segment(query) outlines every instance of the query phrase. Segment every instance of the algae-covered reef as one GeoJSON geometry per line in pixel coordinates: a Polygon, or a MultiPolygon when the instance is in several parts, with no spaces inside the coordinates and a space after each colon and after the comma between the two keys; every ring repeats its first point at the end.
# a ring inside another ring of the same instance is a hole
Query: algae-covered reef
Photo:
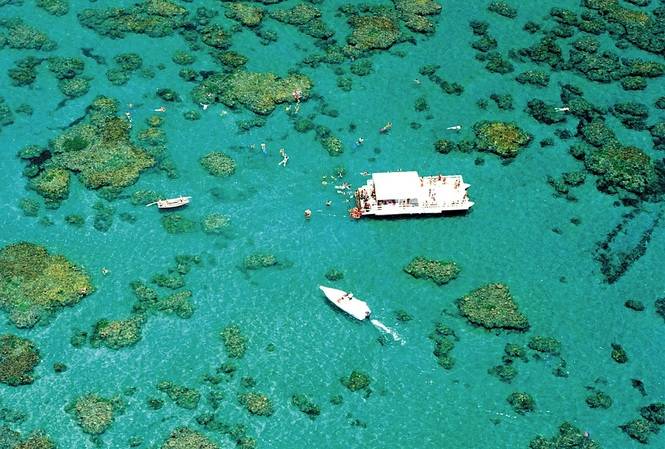
{"type": "Polygon", "coordinates": [[[242,333],[238,325],[229,325],[222,330],[221,337],[228,357],[238,359],[243,357],[247,349],[247,338],[242,333]]]}
{"type": "Polygon", "coordinates": [[[238,399],[239,403],[245,407],[250,414],[260,416],[271,416],[274,412],[274,408],[270,399],[267,395],[257,392],[247,392],[239,395],[238,399]]]}
{"type": "Polygon", "coordinates": [[[210,440],[203,434],[201,433],[186,427],[178,427],[172,431],[172,432],[162,445],[160,449],[219,449],[218,445],[210,440]]]}
{"type": "MultiPolygon", "coordinates": [[[[129,284],[136,300],[132,306],[132,310],[128,317],[123,319],[99,319],[94,326],[89,340],[91,347],[105,347],[116,350],[135,345],[141,340],[143,327],[151,316],[159,313],[184,319],[188,319],[193,315],[195,308],[191,302],[192,292],[186,289],[182,289],[185,285],[184,277],[194,265],[200,264],[199,256],[177,255],[175,259],[176,263],[175,267],[169,268],[166,274],[157,274],[152,277],[152,282],[163,288],[168,289],[168,293],[160,296],[160,292],[141,281],[135,281],[129,284]]],[[[76,347],[83,346],[89,334],[84,332],[77,341],[76,347]]]]}
{"type": "Polygon", "coordinates": [[[483,121],[475,124],[473,128],[476,138],[475,143],[477,150],[492,152],[503,158],[513,158],[525,147],[531,142],[532,136],[522,130],[514,123],[483,121]]]}
{"type": "Polygon", "coordinates": [[[455,333],[451,328],[440,322],[436,322],[434,331],[430,334],[429,338],[434,342],[435,346],[433,353],[436,358],[439,365],[444,369],[449,370],[453,368],[455,363],[455,360],[451,353],[454,348],[456,343],[459,339],[455,333]]]}
{"type": "Polygon", "coordinates": [[[39,323],[44,323],[62,308],[74,305],[93,291],[90,277],[83,269],[75,265],[62,255],[52,255],[42,246],[26,242],[7,245],[0,250],[0,309],[7,312],[10,323],[20,328],[29,328],[39,323]]]}
{"type": "Polygon", "coordinates": [[[43,32],[27,24],[21,18],[14,18],[8,19],[0,19],[0,50],[4,47],[20,50],[31,50],[52,51],[57,48],[57,44],[53,41],[43,32]]]}
{"type": "Polygon", "coordinates": [[[116,100],[100,96],[95,99],[89,107],[84,122],[73,125],[50,142],[47,148],[31,145],[20,151],[19,156],[29,163],[23,174],[29,178],[29,186],[44,198],[48,204],[56,206],[69,195],[70,175],[75,174],[86,188],[98,190],[104,194],[111,195],[136,182],[143,171],[155,165],[155,158],[145,149],[133,143],[130,139],[130,124],[126,119],[117,116],[118,104],[116,100]]]}
{"type": "Polygon", "coordinates": [[[195,88],[192,94],[195,101],[202,104],[221,103],[231,108],[242,106],[259,115],[269,115],[278,104],[287,102],[292,103],[306,100],[309,96],[313,83],[311,79],[304,75],[293,73],[284,78],[279,78],[271,73],[262,73],[242,71],[237,71],[230,74],[221,73],[210,76],[195,88]]]}
{"type": "Polygon", "coordinates": [[[41,359],[37,347],[29,340],[10,334],[0,335],[0,382],[12,386],[18,386],[32,383],[34,379],[33,369],[38,365],[41,359]]]}
{"type": "Polygon", "coordinates": [[[665,403],[661,402],[656,402],[639,408],[640,417],[619,426],[629,437],[641,443],[648,444],[650,437],[659,432],[661,427],[665,425],[665,403]]]}
{"type": "Polygon", "coordinates": [[[200,163],[204,169],[206,169],[211,175],[219,177],[226,177],[235,173],[236,167],[236,163],[231,157],[224,153],[215,151],[207,154],[200,159],[200,163]]]}
{"type": "Polygon", "coordinates": [[[471,323],[489,329],[503,329],[521,331],[526,331],[529,327],[528,319],[519,309],[517,304],[514,300],[507,286],[499,283],[485,285],[471,292],[465,296],[457,300],[457,305],[461,314],[471,323]]]}
{"type": "Polygon", "coordinates": [[[45,432],[40,430],[32,432],[24,437],[22,437],[21,433],[3,425],[0,428],[0,446],[4,449],[56,449],[57,447],[55,443],[45,432]]]}
{"type": "Polygon", "coordinates": [[[146,0],[127,8],[85,9],[78,14],[79,22],[85,27],[92,29],[101,35],[117,38],[122,38],[128,33],[145,34],[152,37],[162,37],[172,34],[179,28],[185,25],[187,14],[187,9],[173,2],[166,0],[146,0]]]}
{"type": "Polygon", "coordinates": [[[443,285],[456,278],[459,274],[460,270],[456,263],[449,261],[430,260],[418,255],[407,266],[403,267],[405,272],[416,278],[421,278],[430,279],[438,285],[443,285]]]}
{"type": "Polygon", "coordinates": [[[602,449],[602,447],[579,429],[579,428],[568,422],[563,422],[559,428],[558,434],[550,438],[539,436],[532,440],[529,444],[529,449],[602,449]]]}
{"type": "Polygon", "coordinates": [[[115,418],[125,410],[125,402],[120,397],[115,397],[110,399],[94,394],[86,394],[75,399],[65,408],[66,412],[70,414],[82,431],[88,434],[97,435],[104,433],[113,423],[115,418]]]}

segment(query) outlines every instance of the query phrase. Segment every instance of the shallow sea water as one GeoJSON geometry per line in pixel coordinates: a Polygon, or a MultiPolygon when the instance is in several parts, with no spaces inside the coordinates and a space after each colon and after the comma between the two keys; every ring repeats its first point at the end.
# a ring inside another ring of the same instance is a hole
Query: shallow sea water
{"type": "MultiPolygon", "coordinates": [[[[145,398],[159,396],[155,386],[162,379],[208,391],[201,378],[227,359],[218,332],[229,323],[237,323],[249,340],[249,348],[218,412],[223,421],[244,423],[261,448],[525,448],[536,435],[552,436],[564,420],[586,430],[604,449],[642,448],[617,427],[638,416],[638,407],[664,399],[665,327],[653,309],[653,300],[664,295],[665,228],[657,226],[646,252],[615,285],[605,284],[592,250],[629,210],[595,188],[593,177],[575,191],[577,203],[555,197],[545,178],[581,168],[558,138],[554,146],[542,148],[536,142],[554,133],[521,111],[533,96],[557,103],[560,81],[582,86],[587,99],[605,106],[627,99],[619,84],[598,85],[569,72],[553,73],[548,89],[521,86],[512,79],[529,65],[518,63],[515,74],[489,74],[474,57],[469,19],[487,19],[502,51],[535,41],[520,27],[528,20],[541,20],[551,5],[533,1],[519,2],[519,17],[513,21],[486,12],[485,2],[444,1],[434,36],[394,46],[406,56],[385,52],[373,56],[374,72],[367,77],[353,77],[352,92],[340,91],[330,66],[301,69],[315,81],[314,91],[340,114],[335,118],[318,115],[315,122],[327,125],[345,142],[346,153],[332,159],[310,133],[297,134],[281,106],[270,116],[266,126],[240,135],[234,122],[252,115],[212,104],[197,122],[184,120],[181,113],[197,107],[188,97],[192,85],[181,80],[171,52],[188,47],[178,35],[156,39],[135,34],[115,41],[78,26],[77,10],[133,3],[104,1],[73,3],[66,17],[51,17],[31,3],[0,8],[0,17],[20,16],[59,43],[55,55],[80,56],[80,47],[91,47],[110,62],[119,51],[138,51],[146,66],[167,65],[150,80],[135,74],[125,86],[112,86],[105,77],[107,68],[86,57],[86,74],[94,77],[91,92],[56,109],[63,97],[43,64],[34,88],[10,87],[6,72],[16,59],[35,52],[0,49],[1,94],[13,109],[24,101],[35,108],[32,117],[16,114],[15,123],[1,130],[0,245],[31,240],[86,267],[98,291],[74,307],[63,310],[49,325],[22,332],[0,319],[0,333],[11,332],[34,340],[43,355],[33,385],[18,387],[0,386],[1,403],[29,413],[19,430],[43,429],[63,448],[95,447],[63,409],[76,396],[93,391],[109,397],[135,386],[126,410],[102,436],[103,447],[124,448],[132,435],[144,437],[143,447],[159,447],[174,427],[185,425],[198,429],[194,417],[203,412],[182,410],[168,401],[158,412],[147,409],[145,398]],[[180,213],[197,221],[213,211],[230,216],[233,231],[227,236],[165,233],[157,209],[133,206],[126,197],[112,202],[117,211],[113,226],[106,234],[93,229],[91,215],[98,196],[74,181],[69,197],[58,210],[41,209],[55,224],[47,227],[21,213],[17,200],[29,195],[16,152],[29,143],[44,144],[82,114],[95,95],[105,94],[134,105],[133,123],[141,124],[161,102],[153,93],[159,87],[173,87],[184,99],[164,112],[167,147],[180,175],[176,180],[157,172],[145,174],[127,193],[143,188],[193,196],[192,204],[180,213]],[[451,217],[351,221],[347,218],[348,202],[320,179],[342,164],[352,185],[364,183],[363,171],[418,170],[421,174],[462,173],[475,205],[469,214],[451,217]],[[203,262],[185,278],[197,310],[189,320],[156,316],[145,325],[140,343],[120,350],[71,347],[72,328],[88,330],[101,318],[125,318],[134,300],[128,283],[167,270],[176,254],[201,254],[203,262]],[[532,326],[527,334],[489,333],[456,316],[455,299],[488,282],[506,282],[532,326]],[[436,153],[431,145],[438,137],[472,138],[471,124],[482,119],[516,121],[536,138],[510,165],[491,154],[436,153]],[[554,360],[518,362],[519,376],[508,386],[486,372],[501,361],[505,342],[526,343],[532,335],[550,335],[561,341],[570,377],[553,377],[554,360]],[[331,266],[342,270],[345,278],[334,285],[367,300],[375,317],[399,333],[405,344],[379,344],[380,332],[369,324],[356,322],[328,306],[317,288],[331,266]],[[456,261],[463,272],[445,287],[411,277],[401,270],[416,255],[456,261]],[[276,413],[268,418],[250,416],[235,400],[240,376],[252,376],[273,402],[276,413]],[[437,365],[429,335],[440,319],[460,336],[454,350],[455,367],[448,372],[437,365]],[[197,162],[210,151],[226,151],[238,162],[237,174],[225,179],[211,178],[197,162]],[[447,95],[417,72],[420,65],[439,63],[442,77],[465,85],[462,96],[447,95]],[[257,252],[271,252],[288,265],[245,274],[239,268],[245,256],[257,252]],[[608,382],[598,388],[611,394],[615,404],[608,410],[592,410],[585,405],[586,387],[600,377],[608,382]],[[347,391],[338,379],[356,369],[369,373],[373,380],[369,398],[347,391]],[[536,412],[517,416],[505,399],[512,391],[527,391],[536,399],[536,412]],[[306,393],[322,406],[321,416],[312,421],[290,404],[293,393],[306,393]],[[475,103],[495,92],[513,94],[515,111],[499,111],[492,102],[484,112],[475,103]],[[609,356],[614,341],[626,347],[631,362],[619,366],[609,356]],[[83,229],[66,226],[63,217],[74,212],[89,217],[83,229]],[[629,297],[644,301],[648,310],[636,314],[622,305],[629,297]],[[413,110],[414,100],[426,96],[433,119],[413,110]],[[637,377],[646,385],[648,396],[643,398],[629,383],[637,377]],[[415,319],[399,324],[393,313],[405,308],[415,319]],[[287,168],[279,167],[279,147],[291,156],[287,168]],[[133,225],[117,218],[121,211],[137,214],[133,225]],[[55,375],[51,366],[63,361],[70,369],[55,375]],[[462,124],[460,135],[447,134],[445,127],[462,124]],[[267,142],[268,156],[248,146],[267,142]],[[330,405],[329,397],[341,393],[343,405],[330,405]],[[392,120],[392,132],[379,135],[378,129],[392,120]],[[302,219],[306,208],[314,210],[311,221],[302,219]],[[364,146],[352,148],[359,135],[365,138],[364,146]],[[356,418],[367,426],[351,425],[356,418]]],[[[285,75],[314,48],[311,38],[271,20],[265,27],[278,33],[279,41],[266,47],[249,30],[234,35],[232,49],[249,57],[247,69],[285,75]]],[[[335,12],[341,0],[316,5],[342,41],[349,27],[335,12]]],[[[617,121],[613,127],[622,140],[655,155],[648,132],[625,131],[617,121]]],[[[664,84],[652,79],[647,90],[629,96],[650,105],[664,84]]],[[[204,51],[197,53],[196,70],[217,70],[204,51]]],[[[181,3],[191,9],[201,4],[222,11],[219,1],[181,3]]],[[[221,447],[234,447],[225,436],[206,434],[221,447]]],[[[665,447],[665,432],[653,436],[649,447],[665,447]]],[[[300,114],[316,111],[316,101],[304,102],[300,114]]],[[[576,9],[580,2],[568,0],[555,5],[576,9]]],[[[663,205],[649,204],[648,213],[655,214],[663,205]]],[[[574,132],[576,120],[571,119],[563,126],[574,132]]],[[[624,54],[650,56],[631,48],[624,54]]]]}

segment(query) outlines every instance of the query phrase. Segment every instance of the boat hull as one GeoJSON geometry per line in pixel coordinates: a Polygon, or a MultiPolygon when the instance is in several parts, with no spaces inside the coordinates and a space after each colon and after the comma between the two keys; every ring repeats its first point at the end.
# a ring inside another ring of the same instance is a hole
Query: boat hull
{"type": "Polygon", "coordinates": [[[319,286],[327,299],[337,307],[360,321],[364,320],[370,316],[371,312],[367,304],[363,301],[355,298],[350,294],[342,290],[323,286],[319,286]]]}

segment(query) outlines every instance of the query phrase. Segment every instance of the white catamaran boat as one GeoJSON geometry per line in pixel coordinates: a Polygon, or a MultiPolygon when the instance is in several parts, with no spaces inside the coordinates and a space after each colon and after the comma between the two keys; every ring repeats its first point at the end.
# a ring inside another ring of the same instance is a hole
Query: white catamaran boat
{"type": "Polygon", "coordinates": [[[321,286],[319,287],[328,299],[330,301],[336,306],[345,312],[351,315],[358,320],[363,320],[371,315],[371,311],[365,302],[354,297],[353,294],[338,289],[321,286]]]}
{"type": "Polygon", "coordinates": [[[179,196],[181,197],[170,199],[160,200],[147,204],[146,207],[148,206],[157,205],[159,209],[166,209],[177,208],[189,204],[191,197],[189,196],[179,196]]]}
{"type": "Polygon", "coordinates": [[[368,215],[382,216],[412,214],[438,214],[446,212],[465,211],[475,204],[468,199],[467,190],[470,185],[463,182],[462,175],[419,176],[416,171],[400,172],[374,173],[367,183],[355,192],[356,206],[351,212],[352,219],[368,215]]]}

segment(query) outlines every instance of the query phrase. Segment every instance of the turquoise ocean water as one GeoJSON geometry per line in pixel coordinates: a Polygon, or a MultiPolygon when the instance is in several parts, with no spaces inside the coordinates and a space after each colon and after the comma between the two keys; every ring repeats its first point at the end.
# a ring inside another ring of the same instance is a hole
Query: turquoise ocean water
{"type": "MultiPolygon", "coordinates": [[[[72,2],[66,16],[51,16],[28,1],[0,7],[0,17],[18,17],[47,33],[59,46],[51,53],[0,48],[0,93],[12,110],[26,102],[35,110],[31,116],[19,114],[0,132],[0,246],[24,240],[39,243],[87,268],[97,291],[74,307],[62,310],[50,324],[22,331],[0,318],[0,333],[12,333],[33,340],[43,355],[33,384],[14,388],[0,383],[1,405],[26,412],[28,419],[11,427],[21,431],[45,430],[62,449],[96,446],[63,408],[80,394],[123,395],[128,407],[101,437],[101,447],[124,448],[132,436],[143,437],[142,447],[159,447],[174,428],[185,425],[202,432],[222,447],[234,447],[229,438],[200,428],[195,417],[209,410],[203,399],[195,411],[182,409],[169,401],[158,411],[148,409],[146,398],[161,397],[155,385],[164,379],[208,393],[203,377],[227,360],[219,332],[232,322],[248,337],[248,350],[234,379],[221,387],[225,397],[216,413],[223,421],[244,424],[261,448],[526,448],[535,435],[553,436],[563,421],[573,422],[606,449],[641,448],[617,427],[639,416],[639,407],[665,398],[665,324],[654,312],[654,299],[664,296],[665,227],[657,225],[644,255],[614,284],[605,284],[593,250],[632,208],[615,204],[617,197],[597,191],[593,176],[575,190],[575,203],[554,196],[546,178],[582,168],[568,153],[569,142],[555,138],[553,146],[541,148],[537,142],[553,135],[554,128],[539,124],[522,110],[534,96],[558,104],[560,81],[580,86],[588,100],[605,107],[628,100],[649,104],[652,121],[663,115],[652,103],[663,91],[663,82],[655,78],[644,91],[626,93],[618,83],[598,85],[570,72],[553,72],[547,89],[517,84],[514,75],[533,66],[521,62],[514,74],[489,74],[474,57],[470,19],[487,20],[501,51],[530,45],[536,39],[521,28],[530,19],[541,23],[551,6],[579,9],[578,0],[514,2],[520,13],[513,21],[486,11],[486,2],[443,1],[435,33],[372,55],[373,73],[354,77],[351,92],[339,90],[333,66],[305,67],[300,62],[316,49],[313,39],[268,17],[262,26],[277,33],[277,41],[265,46],[249,29],[233,34],[231,49],[248,57],[247,70],[285,75],[295,67],[314,80],[313,92],[339,113],[335,118],[318,113],[319,101],[304,101],[299,114],[317,113],[316,123],[328,126],[344,143],[346,152],[332,159],[310,133],[296,133],[282,104],[270,115],[265,126],[239,134],[235,121],[253,116],[215,103],[203,112],[189,97],[193,85],[182,80],[170,55],[188,47],[178,34],[158,39],[132,33],[121,39],[102,37],[80,25],[75,14],[83,8],[131,5],[129,1],[72,2]],[[17,151],[29,144],[45,144],[83,114],[95,95],[116,97],[126,112],[131,102],[135,130],[164,102],[154,95],[163,86],[176,90],[184,100],[167,104],[164,126],[168,151],[178,170],[177,180],[157,171],[145,173],[125,194],[142,188],[194,197],[181,214],[196,221],[215,211],[231,218],[230,232],[217,236],[196,232],[175,235],[165,232],[157,209],[131,205],[127,194],[113,201],[116,216],[110,230],[101,233],[91,225],[98,196],[74,180],[68,199],[57,209],[39,209],[53,224],[22,215],[18,200],[36,195],[27,189],[17,151]],[[463,174],[475,205],[469,214],[451,217],[351,221],[346,214],[350,204],[321,178],[341,164],[347,169],[346,181],[355,186],[365,182],[362,171],[418,170],[422,174],[463,174]],[[126,318],[134,301],[129,283],[168,270],[176,254],[200,254],[203,262],[185,277],[196,310],[189,320],[155,315],[144,327],[141,342],[124,349],[73,347],[69,342],[74,328],[89,331],[100,318],[126,318]],[[488,282],[505,282],[532,325],[528,334],[493,333],[471,326],[456,313],[455,299],[488,282]],[[515,121],[535,139],[510,165],[487,153],[435,153],[432,143],[438,138],[473,138],[472,124],[482,119],[515,121]],[[25,55],[81,57],[85,62],[85,74],[93,78],[89,93],[58,106],[64,98],[44,63],[33,87],[11,87],[6,71],[25,55]],[[486,373],[500,362],[506,342],[525,344],[532,335],[551,335],[560,341],[569,377],[552,376],[555,359],[517,362],[519,376],[509,385],[486,373]],[[398,332],[404,344],[379,339],[383,334],[368,323],[356,322],[327,305],[317,287],[332,266],[345,274],[334,286],[351,291],[369,303],[375,317],[398,332]],[[412,278],[401,270],[415,255],[458,262],[461,276],[444,286],[412,278]],[[116,53],[136,51],[156,74],[151,80],[134,74],[125,86],[113,86],[104,75],[116,53]],[[276,407],[271,417],[253,417],[236,401],[241,376],[251,376],[276,407]],[[453,370],[438,367],[429,335],[440,320],[457,332],[453,370]],[[225,179],[209,176],[197,161],[209,151],[224,151],[237,161],[236,174],[225,179]],[[424,64],[439,64],[441,77],[464,85],[462,96],[447,95],[417,71],[424,64]],[[284,265],[246,273],[239,269],[245,256],[259,252],[273,253],[284,265]],[[370,397],[348,391],[339,380],[356,368],[372,377],[370,397]],[[515,413],[505,399],[512,391],[528,391],[536,401],[536,411],[523,416],[515,413]],[[290,404],[293,393],[305,393],[321,406],[321,415],[313,421],[290,404]],[[584,402],[590,384],[612,395],[614,403],[608,410],[590,409],[584,402]],[[494,93],[513,95],[515,110],[499,111],[492,101],[484,111],[475,102],[494,93]],[[613,341],[623,344],[631,360],[620,366],[609,357],[613,341]],[[105,66],[81,55],[81,47],[90,47],[109,62],[105,66]],[[638,314],[623,307],[625,299],[643,300],[647,310],[638,314]],[[70,213],[87,217],[83,228],[70,227],[63,220],[70,213]],[[198,108],[202,115],[199,121],[184,120],[182,113],[198,108]],[[647,389],[646,398],[631,386],[631,379],[641,379],[647,389]],[[425,96],[430,111],[415,112],[414,101],[425,96]],[[290,155],[287,168],[278,166],[280,147],[290,155]],[[393,312],[407,310],[414,320],[401,323],[393,312]],[[51,369],[54,362],[65,362],[69,370],[58,375],[51,369]],[[123,211],[136,215],[134,224],[118,218],[123,211]],[[377,132],[388,120],[394,124],[390,134],[377,132]],[[337,393],[344,397],[341,406],[329,403],[337,393]],[[444,129],[457,124],[463,127],[458,135],[444,129]],[[353,143],[361,135],[366,143],[354,150],[353,143]],[[312,220],[302,219],[306,208],[313,210],[312,220]],[[267,157],[257,148],[266,142],[267,157]]],[[[610,115],[607,120],[623,142],[636,145],[657,159],[648,131],[626,130],[610,115]]],[[[350,28],[336,9],[346,2],[334,0],[315,4],[342,43],[350,28]]],[[[230,28],[221,1],[181,2],[190,10],[202,5],[222,13],[213,20],[230,28]]],[[[220,70],[204,50],[196,52],[195,70],[220,70]]],[[[657,59],[654,55],[629,47],[621,55],[657,59]]],[[[665,447],[664,432],[651,437],[650,447],[665,447]]],[[[647,202],[644,215],[655,216],[663,205],[647,202]]],[[[573,117],[558,127],[576,131],[573,117]]],[[[290,0],[266,8],[285,8],[298,3],[290,0]]],[[[611,50],[613,42],[604,34],[600,41],[611,50]]]]}

